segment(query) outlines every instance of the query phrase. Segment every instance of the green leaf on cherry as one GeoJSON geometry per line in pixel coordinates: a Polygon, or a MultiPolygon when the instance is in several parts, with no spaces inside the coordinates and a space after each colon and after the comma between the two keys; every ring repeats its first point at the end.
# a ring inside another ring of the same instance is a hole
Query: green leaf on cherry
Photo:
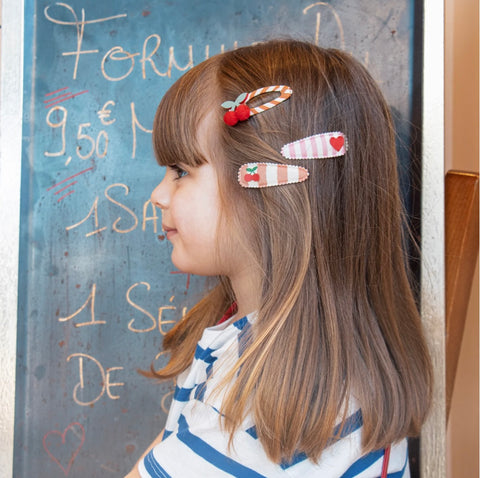
{"type": "Polygon", "coordinates": [[[235,102],[231,101],[227,101],[221,104],[221,105],[223,108],[232,110],[237,106],[235,102]]]}
{"type": "Polygon", "coordinates": [[[247,97],[247,93],[242,93],[236,98],[235,103],[237,105],[241,104],[245,99],[247,97]]]}

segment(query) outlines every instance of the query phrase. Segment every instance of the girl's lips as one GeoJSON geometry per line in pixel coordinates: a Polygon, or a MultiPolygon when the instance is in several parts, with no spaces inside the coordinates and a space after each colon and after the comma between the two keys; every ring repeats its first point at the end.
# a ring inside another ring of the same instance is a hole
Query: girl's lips
{"type": "Polygon", "coordinates": [[[173,236],[177,234],[177,230],[173,228],[166,226],[162,226],[163,231],[166,233],[167,240],[170,240],[173,236]]]}

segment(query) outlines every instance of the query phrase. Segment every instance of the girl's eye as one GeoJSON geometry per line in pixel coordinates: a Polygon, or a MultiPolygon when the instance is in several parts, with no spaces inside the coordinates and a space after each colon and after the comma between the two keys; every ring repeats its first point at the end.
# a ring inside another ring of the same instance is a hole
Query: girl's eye
{"type": "Polygon", "coordinates": [[[189,173],[177,165],[173,165],[169,167],[175,172],[175,173],[177,177],[174,179],[180,179],[189,173]]]}

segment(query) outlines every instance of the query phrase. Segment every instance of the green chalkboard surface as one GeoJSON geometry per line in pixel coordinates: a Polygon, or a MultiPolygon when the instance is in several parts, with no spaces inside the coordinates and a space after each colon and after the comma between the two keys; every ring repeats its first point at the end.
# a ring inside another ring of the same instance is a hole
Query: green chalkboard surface
{"type": "Polygon", "coordinates": [[[170,262],[170,246],[161,229],[160,213],[149,201],[150,194],[165,172],[155,164],[151,146],[151,128],[157,104],[170,85],[188,69],[220,51],[283,35],[345,49],[366,64],[381,86],[395,115],[398,127],[404,189],[408,192],[415,96],[415,7],[410,0],[334,0],[322,2],[307,0],[69,0],[26,0],[20,265],[14,468],[14,478],[98,477],[123,476],[164,425],[174,384],[156,384],[136,371],[163,364],[162,337],[202,293],[206,280],[180,273],[170,262]]]}

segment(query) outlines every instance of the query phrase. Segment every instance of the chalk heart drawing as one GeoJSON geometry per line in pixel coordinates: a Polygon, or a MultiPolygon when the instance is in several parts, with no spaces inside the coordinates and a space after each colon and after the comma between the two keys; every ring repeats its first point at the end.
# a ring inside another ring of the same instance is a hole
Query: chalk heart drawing
{"type": "Polygon", "coordinates": [[[74,422],[67,426],[63,432],[57,430],[53,430],[46,433],[43,438],[43,445],[45,450],[50,457],[62,470],[67,477],[76,457],[82,448],[85,438],[85,430],[82,424],[74,422]],[[64,465],[68,457],[68,461],[65,467],[64,465]]]}

